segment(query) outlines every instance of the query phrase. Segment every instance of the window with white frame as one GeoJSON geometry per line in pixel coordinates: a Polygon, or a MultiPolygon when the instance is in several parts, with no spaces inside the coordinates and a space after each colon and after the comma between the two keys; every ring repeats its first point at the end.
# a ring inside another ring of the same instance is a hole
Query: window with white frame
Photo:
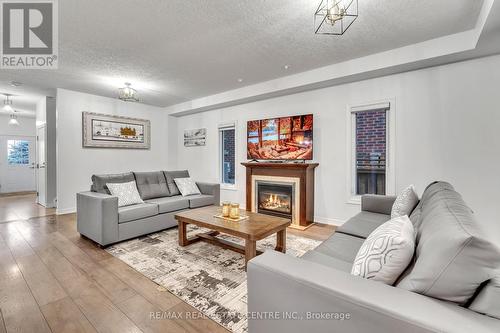
{"type": "Polygon", "coordinates": [[[7,140],[7,159],[9,165],[29,165],[29,142],[24,140],[7,140]]]}
{"type": "Polygon", "coordinates": [[[385,195],[392,191],[390,190],[389,163],[388,164],[390,154],[389,135],[389,121],[390,103],[381,103],[377,104],[350,108],[351,116],[351,166],[352,170],[351,183],[351,197],[355,197],[366,194],[372,194],[385,195]]]}
{"type": "Polygon", "coordinates": [[[235,185],[235,161],[236,157],[235,136],[235,124],[219,126],[220,158],[220,175],[221,183],[227,185],[235,185]]]}

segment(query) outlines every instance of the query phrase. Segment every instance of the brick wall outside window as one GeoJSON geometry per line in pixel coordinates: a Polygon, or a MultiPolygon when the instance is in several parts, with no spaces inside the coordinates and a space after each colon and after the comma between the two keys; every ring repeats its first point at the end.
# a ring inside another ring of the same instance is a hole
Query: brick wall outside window
{"type": "Polygon", "coordinates": [[[369,111],[356,113],[356,161],[357,183],[357,194],[385,194],[386,147],[386,111],[369,111]]]}
{"type": "Polygon", "coordinates": [[[226,184],[235,184],[235,129],[227,129],[222,131],[222,149],[223,153],[222,160],[222,182],[226,184]]]}

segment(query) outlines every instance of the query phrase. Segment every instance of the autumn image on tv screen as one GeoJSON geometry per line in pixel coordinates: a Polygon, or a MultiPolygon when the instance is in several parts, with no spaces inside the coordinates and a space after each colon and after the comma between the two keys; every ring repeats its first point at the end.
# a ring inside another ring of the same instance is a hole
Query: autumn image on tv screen
{"type": "Polygon", "coordinates": [[[247,126],[247,155],[248,159],[264,160],[312,160],[313,156],[313,114],[308,115],[294,116],[261,120],[248,121],[247,126]]]}

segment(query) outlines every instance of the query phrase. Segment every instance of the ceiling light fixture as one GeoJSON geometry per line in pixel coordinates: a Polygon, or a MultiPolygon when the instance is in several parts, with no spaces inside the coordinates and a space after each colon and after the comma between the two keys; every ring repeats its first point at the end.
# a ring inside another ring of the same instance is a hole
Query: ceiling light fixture
{"type": "Polygon", "coordinates": [[[287,70],[291,67],[289,65],[285,65],[284,64],[283,69],[287,70]]]}
{"type": "Polygon", "coordinates": [[[241,82],[242,84],[243,80],[242,78],[238,78],[237,80],[240,84],[241,82]]]}
{"type": "Polygon", "coordinates": [[[7,94],[5,94],[5,97],[3,110],[4,110],[8,112],[14,112],[13,108],[12,107],[12,101],[9,97],[11,96],[7,94]]]}
{"type": "Polygon", "coordinates": [[[14,112],[10,115],[10,119],[8,124],[11,126],[19,126],[19,120],[18,122],[17,117],[14,112]]]}
{"type": "Polygon", "coordinates": [[[336,35],[343,35],[357,18],[358,16],[358,0],[321,0],[317,10],[316,10],[314,18],[315,34],[336,35]]]}
{"type": "Polygon", "coordinates": [[[137,96],[137,91],[131,87],[131,83],[125,82],[125,87],[121,88],[119,88],[119,99],[128,102],[137,102],[140,100],[137,96]]]}
{"type": "Polygon", "coordinates": [[[13,87],[18,87],[22,85],[22,83],[17,81],[11,81],[10,80],[9,85],[13,87]]]}

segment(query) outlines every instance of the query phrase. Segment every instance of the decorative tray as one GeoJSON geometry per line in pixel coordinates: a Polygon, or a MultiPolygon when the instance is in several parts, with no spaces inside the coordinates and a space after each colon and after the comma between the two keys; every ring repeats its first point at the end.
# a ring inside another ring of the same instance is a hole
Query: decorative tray
{"type": "Polygon", "coordinates": [[[236,222],[238,222],[249,218],[249,216],[245,215],[240,215],[240,217],[236,219],[231,218],[229,217],[225,217],[221,214],[215,214],[214,217],[229,221],[236,222]]]}

